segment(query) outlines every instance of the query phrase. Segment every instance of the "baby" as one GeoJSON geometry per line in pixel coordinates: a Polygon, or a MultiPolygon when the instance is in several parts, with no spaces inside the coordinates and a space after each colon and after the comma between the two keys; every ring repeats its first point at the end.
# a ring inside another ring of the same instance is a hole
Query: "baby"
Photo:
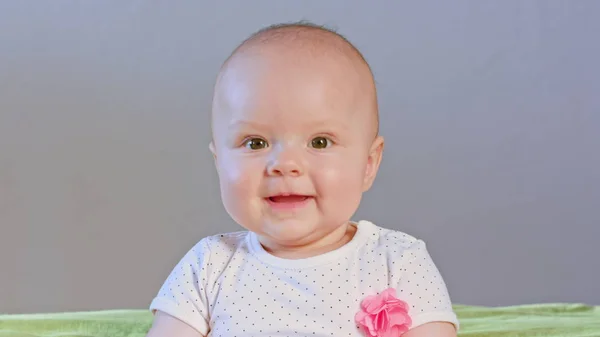
{"type": "Polygon", "coordinates": [[[311,24],[298,23],[272,26],[256,33],[242,43],[225,62],[216,81],[212,113],[213,140],[210,145],[219,177],[223,204],[230,216],[247,231],[205,237],[185,255],[169,276],[150,306],[156,317],[147,337],[252,336],[426,336],[455,337],[458,325],[445,284],[422,241],[401,232],[380,227],[368,221],[351,221],[365,191],[371,187],[381,162],[384,140],[378,133],[378,110],[375,85],[369,66],[356,48],[337,33],[311,24]]]}

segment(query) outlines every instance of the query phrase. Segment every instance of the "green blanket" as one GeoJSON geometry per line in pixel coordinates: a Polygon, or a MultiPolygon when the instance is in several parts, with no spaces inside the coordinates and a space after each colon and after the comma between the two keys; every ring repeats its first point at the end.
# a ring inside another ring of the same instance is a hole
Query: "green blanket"
{"type": "MultiPolygon", "coordinates": [[[[497,337],[503,336],[518,337],[540,336],[547,337],[563,336],[576,337],[600,337],[600,308],[578,304],[540,304],[532,305],[494,308],[458,305],[455,308],[461,323],[460,336],[497,337]]],[[[151,325],[152,317],[147,310],[113,310],[109,311],[18,315],[0,315],[0,337],[144,337],[151,325]]]]}

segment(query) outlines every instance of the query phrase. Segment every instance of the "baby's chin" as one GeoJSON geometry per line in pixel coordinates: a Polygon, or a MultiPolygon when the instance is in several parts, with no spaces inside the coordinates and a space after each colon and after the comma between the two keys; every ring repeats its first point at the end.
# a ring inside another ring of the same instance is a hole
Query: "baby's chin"
{"type": "Polygon", "coordinates": [[[280,245],[292,246],[301,244],[306,241],[310,241],[313,236],[318,232],[318,226],[314,220],[294,218],[289,218],[287,219],[278,219],[275,221],[266,221],[256,226],[254,231],[261,237],[280,245]]]}
{"type": "Polygon", "coordinates": [[[303,219],[288,219],[275,222],[266,222],[259,225],[254,231],[261,239],[261,243],[291,248],[301,248],[305,246],[313,244],[337,229],[339,226],[333,227],[321,224],[319,221],[303,219]]]}

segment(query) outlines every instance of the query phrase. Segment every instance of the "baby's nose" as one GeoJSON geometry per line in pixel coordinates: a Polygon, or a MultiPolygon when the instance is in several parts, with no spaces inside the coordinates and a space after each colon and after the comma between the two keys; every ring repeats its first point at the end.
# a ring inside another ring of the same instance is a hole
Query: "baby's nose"
{"type": "Polygon", "coordinates": [[[280,176],[298,176],[303,174],[303,166],[301,163],[301,159],[290,151],[284,153],[280,153],[277,157],[272,160],[267,169],[269,175],[280,176]]]}
{"type": "Polygon", "coordinates": [[[270,166],[268,171],[269,175],[290,176],[298,176],[302,174],[300,167],[295,162],[291,161],[287,161],[283,162],[274,163],[276,164],[270,166]]]}

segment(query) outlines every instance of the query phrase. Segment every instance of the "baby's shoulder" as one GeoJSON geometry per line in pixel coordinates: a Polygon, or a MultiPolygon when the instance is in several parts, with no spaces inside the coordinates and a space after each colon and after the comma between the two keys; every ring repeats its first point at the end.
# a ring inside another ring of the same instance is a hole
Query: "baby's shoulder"
{"type": "Polygon", "coordinates": [[[379,226],[365,221],[366,226],[370,227],[373,234],[373,237],[368,248],[372,252],[379,255],[383,255],[389,258],[408,258],[413,257],[417,254],[422,253],[426,253],[426,245],[424,241],[410,234],[397,230],[379,226]]]}
{"type": "Polygon", "coordinates": [[[232,252],[238,249],[238,248],[247,244],[248,231],[238,231],[234,232],[222,233],[208,236],[203,239],[208,247],[212,250],[221,251],[228,251],[232,252]]]}
{"type": "Polygon", "coordinates": [[[204,237],[193,246],[188,252],[189,257],[206,262],[217,260],[223,260],[227,261],[233,255],[238,254],[242,251],[247,251],[246,247],[247,243],[246,239],[248,234],[247,230],[246,231],[232,232],[209,235],[204,237]]]}

